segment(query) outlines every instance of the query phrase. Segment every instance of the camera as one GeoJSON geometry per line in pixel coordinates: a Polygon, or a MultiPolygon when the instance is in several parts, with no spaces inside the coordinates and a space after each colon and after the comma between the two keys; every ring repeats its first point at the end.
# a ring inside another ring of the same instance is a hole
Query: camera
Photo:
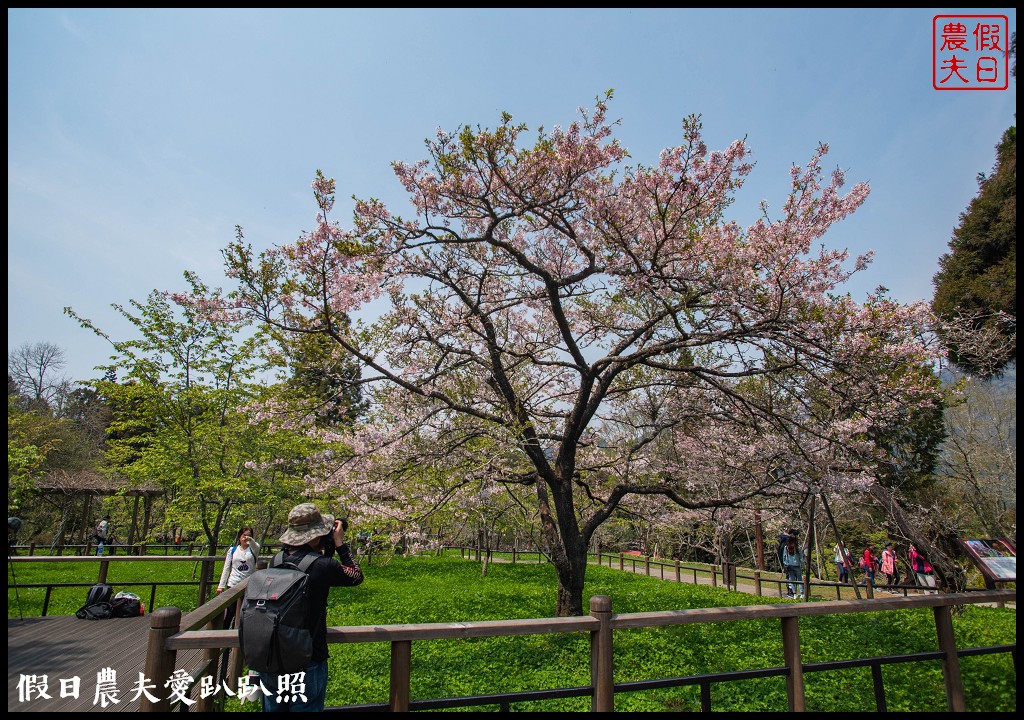
{"type": "MultiPolygon", "coordinates": [[[[333,556],[336,550],[336,544],[334,538],[334,526],[332,530],[323,536],[321,542],[321,549],[323,554],[327,557],[333,556]]],[[[337,517],[336,522],[341,522],[341,529],[346,532],[348,528],[348,519],[343,517],[337,517]]]]}

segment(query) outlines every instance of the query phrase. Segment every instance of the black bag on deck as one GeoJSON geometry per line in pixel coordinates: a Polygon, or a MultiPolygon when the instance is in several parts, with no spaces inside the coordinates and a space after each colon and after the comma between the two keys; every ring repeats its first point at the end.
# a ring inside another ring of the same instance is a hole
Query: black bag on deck
{"type": "Polygon", "coordinates": [[[100,603],[109,603],[113,594],[113,588],[109,584],[103,583],[95,583],[89,590],[84,605],[86,607],[100,603]]]}
{"type": "Polygon", "coordinates": [[[311,614],[308,593],[308,569],[320,555],[312,550],[297,562],[284,562],[283,550],[275,556],[267,569],[256,571],[248,580],[239,621],[239,642],[245,662],[253,671],[275,674],[294,673],[304,670],[310,663],[312,652],[312,637],[309,627],[311,614]]]}
{"type": "Polygon", "coordinates": [[[118,592],[110,602],[111,616],[118,618],[138,617],[143,615],[143,611],[141,599],[138,595],[128,592],[118,592]]]}
{"type": "Polygon", "coordinates": [[[112,616],[110,601],[114,589],[108,584],[104,583],[96,583],[89,589],[85,603],[76,613],[76,618],[94,620],[110,618],[112,616]]]}

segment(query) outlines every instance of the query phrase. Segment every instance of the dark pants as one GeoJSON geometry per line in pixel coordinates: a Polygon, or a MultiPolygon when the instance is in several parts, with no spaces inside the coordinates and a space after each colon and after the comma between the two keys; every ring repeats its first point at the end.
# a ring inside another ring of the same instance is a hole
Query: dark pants
{"type": "Polygon", "coordinates": [[[323,712],[325,703],[328,663],[324,661],[309,665],[303,673],[275,675],[266,673],[259,673],[261,683],[269,694],[265,693],[262,699],[264,712],[323,712]]]}
{"type": "Polygon", "coordinates": [[[233,626],[235,617],[237,602],[230,605],[225,609],[223,620],[223,629],[231,629],[233,626]]]}

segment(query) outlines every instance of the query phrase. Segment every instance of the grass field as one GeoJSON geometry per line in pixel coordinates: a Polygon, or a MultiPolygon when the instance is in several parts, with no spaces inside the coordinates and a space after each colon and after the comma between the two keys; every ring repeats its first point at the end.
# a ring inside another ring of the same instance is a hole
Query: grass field
{"type": "MultiPolygon", "coordinates": [[[[487,576],[482,578],[479,564],[454,558],[394,558],[386,566],[366,565],[364,585],[332,590],[328,618],[330,625],[367,625],[547,617],[554,615],[555,577],[550,565],[492,563],[487,576]]],[[[422,642],[413,643],[412,699],[420,699],[589,685],[589,638],[584,634],[422,642]]],[[[616,632],[613,670],[617,682],[769,667],[784,664],[777,619],[616,632]]],[[[936,650],[935,625],[930,609],[807,618],[799,622],[804,663],[936,650]]],[[[602,567],[590,566],[584,596],[610,595],[615,613],[771,603],[777,601],[705,586],[682,585],[602,567]]],[[[387,702],[390,648],[387,643],[332,645],[327,705],[387,702]]],[[[1004,654],[960,659],[969,711],[1008,712],[1016,709],[1016,675],[1011,657],[1004,654]]],[[[882,670],[889,711],[946,711],[945,693],[939,661],[888,665],[882,670]]],[[[805,675],[807,710],[821,712],[875,710],[869,669],[863,668],[805,675]]],[[[787,709],[785,684],[782,677],[716,684],[712,689],[712,707],[717,711],[772,712],[787,709]]],[[[1015,610],[968,606],[953,619],[959,647],[1016,643],[1015,610]]],[[[696,711],[701,707],[696,687],[616,694],[616,711],[696,711]]],[[[138,562],[111,565],[110,582],[118,590],[118,580],[190,579],[193,564],[138,562]]],[[[98,568],[86,563],[60,567],[26,564],[17,566],[19,583],[90,581],[98,568]]],[[[519,711],[587,711],[589,697],[513,705],[519,711]]],[[[160,588],[157,606],[179,603],[183,611],[195,608],[195,588],[160,588]]],[[[85,597],[84,587],[51,603],[51,613],[73,612],[85,597]]],[[[19,594],[24,614],[42,604],[23,590],[19,594]]],[[[256,710],[256,705],[231,702],[228,710],[256,710]]],[[[9,617],[17,614],[14,593],[9,588],[9,617]]]]}

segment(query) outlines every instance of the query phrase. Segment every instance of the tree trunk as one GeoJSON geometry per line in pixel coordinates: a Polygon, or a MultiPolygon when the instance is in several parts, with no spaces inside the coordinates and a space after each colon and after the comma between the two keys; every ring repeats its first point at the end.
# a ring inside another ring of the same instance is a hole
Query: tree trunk
{"type": "Polygon", "coordinates": [[[584,614],[583,601],[583,590],[586,567],[586,550],[587,542],[577,524],[572,498],[571,483],[552,483],[550,488],[554,496],[556,513],[552,513],[548,492],[549,486],[538,476],[536,483],[539,510],[542,526],[549,549],[549,555],[558,579],[556,615],[560,617],[580,616],[584,614]]]}
{"type": "MultiPolygon", "coordinates": [[[[560,617],[580,616],[584,614],[583,607],[583,593],[586,565],[586,556],[585,551],[581,552],[568,553],[562,552],[562,559],[554,562],[558,583],[556,615],[560,617]]],[[[553,553],[553,559],[558,556],[553,553]]]]}
{"type": "MultiPolygon", "coordinates": [[[[91,519],[91,511],[93,496],[90,494],[86,494],[83,504],[82,515],[77,534],[77,544],[84,544],[86,528],[90,525],[91,519]]],[[[63,544],[63,537],[60,543],[63,544]]]]}
{"type": "Polygon", "coordinates": [[[128,546],[131,547],[135,545],[138,522],[138,513],[141,496],[137,493],[134,498],[131,524],[129,530],[127,541],[128,546]]]}
{"type": "Polygon", "coordinates": [[[140,536],[140,540],[145,541],[148,539],[150,528],[152,504],[153,504],[152,499],[149,495],[146,495],[144,503],[144,514],[141,533],[140,536]]]}
{"type": "Polygon", "coordinates": [[[486,535],[484,527],[482,525],[478,530],[478,551],[481,556],[481,567],[482,577],[487,577],[489,554],[486,541],[486,535]]]}

